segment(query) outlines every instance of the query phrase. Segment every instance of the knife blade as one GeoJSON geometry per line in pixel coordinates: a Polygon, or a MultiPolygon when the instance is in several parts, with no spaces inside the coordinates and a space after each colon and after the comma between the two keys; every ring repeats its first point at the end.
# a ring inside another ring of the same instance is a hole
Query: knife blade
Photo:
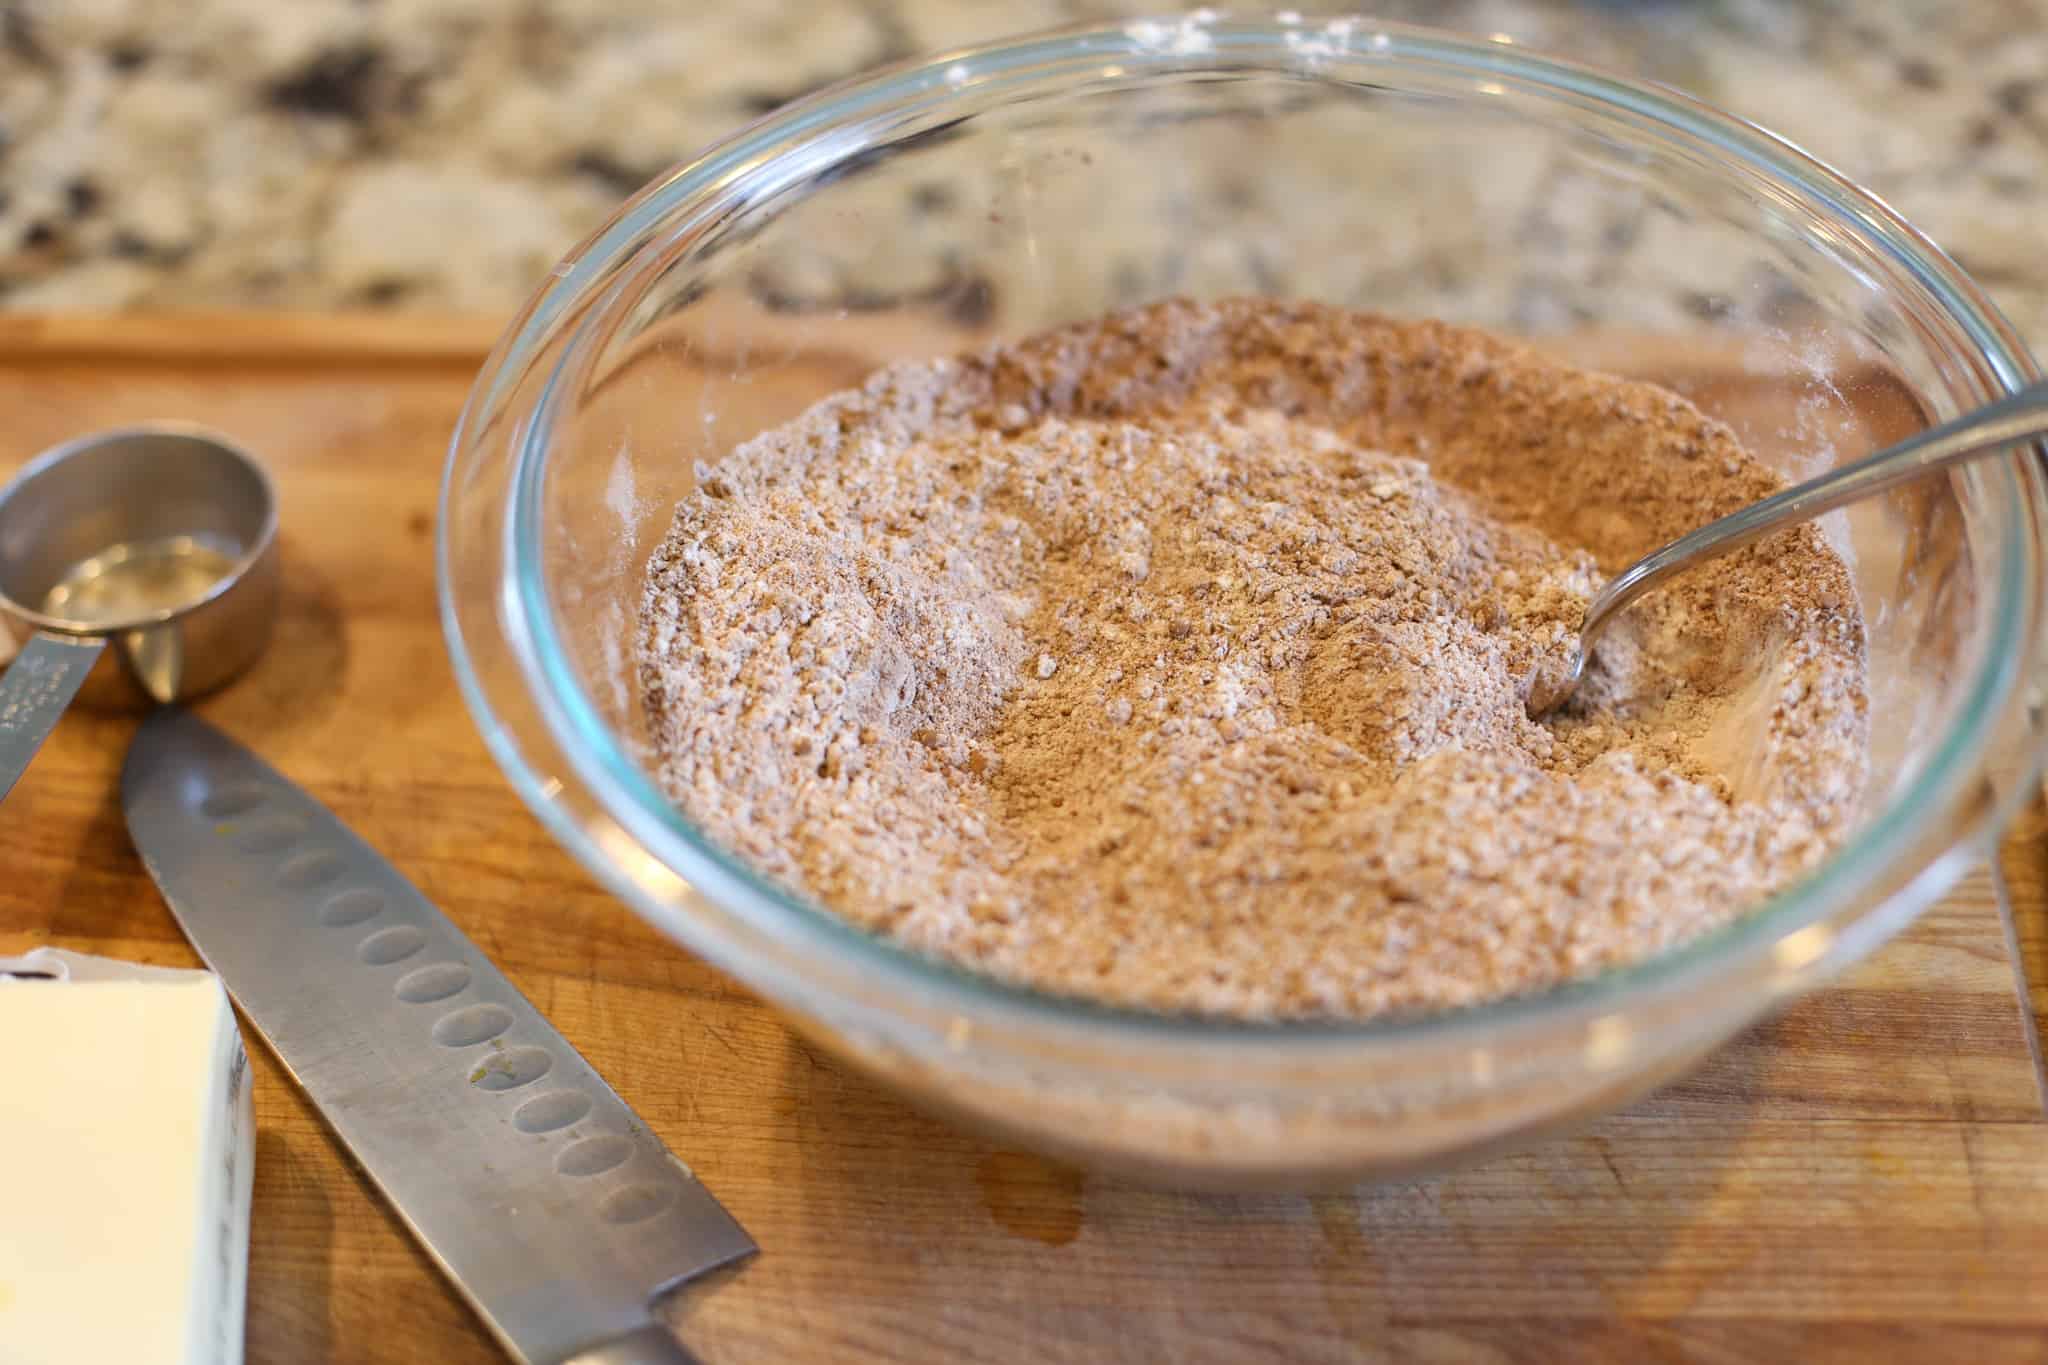
{"type": "Polygon", "coordinates": [[[184,932],[280,1062],[508,1353],[526,1365],[657,1365],[693,1359],[652,1314],[656,1297],[684,1281],[756,1251],[746,1232],[472,942],[385,859],[302,789],[195,715],[166,707],[142,724],[123,768],[122,797],[130,835],[184,932]]]}

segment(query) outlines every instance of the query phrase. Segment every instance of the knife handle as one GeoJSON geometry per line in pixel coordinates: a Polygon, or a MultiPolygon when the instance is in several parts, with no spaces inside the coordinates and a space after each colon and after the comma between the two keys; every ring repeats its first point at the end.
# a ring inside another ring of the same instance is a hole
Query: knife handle
{"type": "Polygon", "coordinates": [[[657,1323],[651,1323],[625,1335],[579,1353],[565,1361],[562,1365],[701,1365],[699,1358],[690,1352],[664,1327],[657,1323]]]}
{"type": "Polygon", "coordinates": [[[98,637],[72,637],[43,632],[33,635],[0,678],[0,799],[6,796],[54,728],[105,649],[105,640],[98,637]]]}

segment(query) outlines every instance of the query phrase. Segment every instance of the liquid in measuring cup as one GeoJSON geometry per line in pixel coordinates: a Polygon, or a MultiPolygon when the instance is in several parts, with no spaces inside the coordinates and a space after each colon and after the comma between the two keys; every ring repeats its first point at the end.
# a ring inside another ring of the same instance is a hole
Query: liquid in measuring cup
{"type": "Polygon", "coordinates": [[[200,602],[231,575],[237,558],[196,537],[181,536],[117,545],[76,565],[46,594],[41,609],[45,615],[84,625],[108,625],[177,611],[200,602]]]}

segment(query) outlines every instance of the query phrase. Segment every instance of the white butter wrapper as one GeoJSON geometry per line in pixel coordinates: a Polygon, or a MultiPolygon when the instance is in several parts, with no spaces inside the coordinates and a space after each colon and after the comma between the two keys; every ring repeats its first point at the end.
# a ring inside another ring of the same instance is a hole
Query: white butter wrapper
{"type": "Polygon", "coordinates": [[[0,961],[0,1365],[141,1365],[241,1365],[243,1350],[255,1129],[246,1056],[227,995],[210,972],[144,966],[51,949],[0,961]]]}

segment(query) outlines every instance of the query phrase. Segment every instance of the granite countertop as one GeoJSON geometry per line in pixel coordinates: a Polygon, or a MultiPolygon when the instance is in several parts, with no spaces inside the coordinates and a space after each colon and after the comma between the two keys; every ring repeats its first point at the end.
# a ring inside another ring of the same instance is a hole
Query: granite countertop
{"type": "MultiPolygon", "coordinates": [[[[559,255],[658,170],[787,98],[878,62],[1027,28],[1130,12],[1090,0],[755,0],[745,6],[614,0],[0,0],[0,307],[17,311],[380,309],[501,314],[516,306],[559,255]]],[[[2040,249],[2048,179],[2048,0],[1900,0],[1888,5],[1795,0],[1392,0],[1377,15],[1513,36],[1531,45],[1669,82],[1784,134],[1873,188],[1961,259],[2037,346],[2048,344],[2048,254],[2040,249]]]]}

